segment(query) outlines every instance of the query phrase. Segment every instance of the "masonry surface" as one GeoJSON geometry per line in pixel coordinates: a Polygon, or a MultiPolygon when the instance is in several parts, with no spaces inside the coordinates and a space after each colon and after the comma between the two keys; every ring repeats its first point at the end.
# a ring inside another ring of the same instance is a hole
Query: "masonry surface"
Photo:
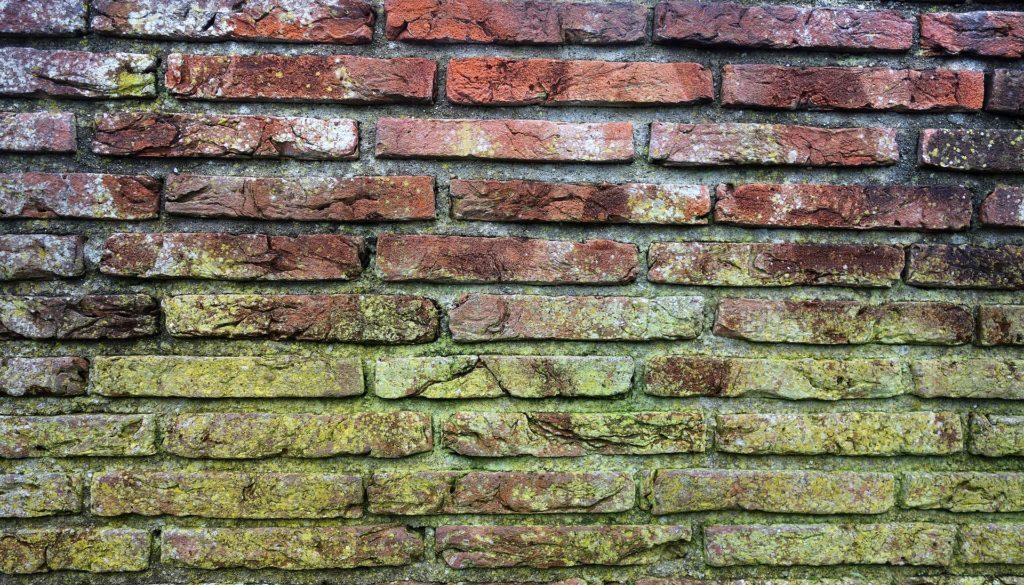
{"type": "Polygon", "coordinates": [[[1024,15],[1019,2],[964,0],[701,1],[389,0],[0,0],[0,583],[15,585],[351,584],[706,585],[1024,585],[1024,15]]]}

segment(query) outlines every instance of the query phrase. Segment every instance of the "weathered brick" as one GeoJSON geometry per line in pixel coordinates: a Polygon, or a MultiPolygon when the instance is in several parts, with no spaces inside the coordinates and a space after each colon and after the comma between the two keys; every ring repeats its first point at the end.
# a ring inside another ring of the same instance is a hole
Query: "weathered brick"
{"type": "Polygon", "coordinates": [[[921,47],[927,55],[963,55],[1014,58],[1024,57],[1024,12],[992,11],[955,13],[945,12],[924,13],[920,15],[921,37],[921,47]]]}
{"type": "Polygon", "coordinates": [[[889,302],[881,304],[848,300],[790,300],[740,299],[726,298],[719,302],[714,331],[716,335],[756,342],[820,344],[912,344],[957,345],[971,342],[974,335],[974,318],[972,309],[964,305],[942,302],[889,302]]]}
{"type": "Polygon", "coordinates": [[[44,2],[9,1],[0,4],[0,35],[25,36],[71,36],[83,34],[86,29],[86,4],[78,0],[48,0],[44,2]]]}
{"type": "MultiPolygon", "coordinates": [[[[737,579],[705,580],[690,578],[640,578],[635,581],[636,585],[866,585],[871,582],[855,578],[815,578],[804,579],[778,579],[774,578],[766,579],[737,579]]],[[[984,585],[979,583],[974,585],[984,585]]]]}
{"type": "MultiPolygon", "coordinates": [[[[1001,113],[1013,115],[1024,115],[1024,72],[1006,69],[997,69],[993,71],[990,83],[986,110],[1001,113]]],[[[1024,34],[1021,41],[1024,42],[1024,34]]],[[[1021,31],[1024,32],[1024,26],[1021,31]]]]}
{"type": "Polygon", "coordinates": [[[505,457],[526,455],[536,457],[572,457],[590,454],[623,454],[640,455],[674,453],[702,452],[705,448],[706,427],[702,413],[695,411],[674,411],[670,412],[641,412],[613,414],[550,412],[513,413],[507,412],[458,412],[445,421],[442,428],[444,446],[459,454],[472,457],[505,457]]]}
{"type": "Polygon", "coordinates": [[[384,4],[386,15],[385,33],[388,39],[412,42],[506,44],[575,44],[596,45],[634,43],[646,39],[647,8],[643,4],[628,2],[609,2],[598,4],[582,2],[563,2],[555,3],[530,0],[386,0],[384,4]]]}
{"type": "Polygon", "coordinates": [[[74,153],[77,146],[76,123],[74,114],[36,112],[26,113],[0,112],[0,152],[49,153],[74,153]]]}
{"type": "Polygon", "coordinates": [[[201,472],[196,473],[129,470],[93,474],[90,490],[90,513],[100,516],[117,516],[131,514],[150,516],[194,516],[210,518],[355,518],[362,515],[363,487],[361,478],[355,475],[283,473],[201,472]]]}
{"type": "Polygon", "coordinates": [[[375,395],[391,399],[413,397],[437,399],[482,398],[510,396],[520,398],[583,397],[612,397],[626,395],[630,390],[634,368],[633,359],[626,357],[522,356],[483,355],[477,356],[382,358],[376,362],[375,395]]]}
{"type": "Polygon", "coordinates": [[[1024,131],[1018,130],[983,129],[925,129],[920,132],[919,160],[920,166],[959,171],[988,172],[1024,172],[1024,131]]]}
{"type": "Polygon", "coordinates": [[[54,416],[0,416],[0,458],[68,457],[113,457],[153,455],[156,451],[156,420],[150,415],[126,415],[78,414],[54,416]]]}
{"type": "Polygon", "coordinates": [[[623,284],[635,281],[638,263],[637,245],[605,240],[563,241],[507,237],[479,237],[382,234],[378,237],[376,261],[377,269],[385,281],[419,281],[451,283],[615,284],[623,284]]]}
{"type": "Polygon", "coordinates": [[[728,106],[757,107],[773,109],[858,110],[910,112],[977,111],[984,105],[985,75],[983,71],[941,69],[919,70],[870,67],[794,67],[753,64],[723,65],[722,104],[728,106]]]}
{"type": "Polygon", "coordinates": [[[907,51],[913,46],[914,20],[897,11],[814,8],[769,5],[753,6],[738,3],[662,0],[656,5],[654,17],[654,40],[658,42],[677,43],[695,46],[789,49],[839,50],[852,52],[887,51],[907,51]]]}
{"type": "Polygon", "coordinates": [[[156,96],[156,77],[157,59],[149,55],[132,53],[98,53],[62,50],[50,51],[19,47],[0,48],[0,95],[17,97],[118,98],[151,97],[156,96]]]}
{"type": "Polygon", "coordinates": [[[823,185],[796,183],[792,184],[764,184],[720,185],[717,190],[715,222],[751,226],[827,229],[962,230],[970,227],[972,212],[972,193],[968,188],[952,186],[921,187],[915,186],[897,186],[823,185]]]}
{"type": "Polygon", "coordinates": [[[266,116],[182,114],[174,113],[116,113],[96,115],[96,131],[91,147],[93,153],[112,156],[158,157],[253,158],[289,158],[303,160],[342,160],[358,158],[359,135],[357,122],[343,118],[278,117],[266,116]]]}
{"type": "Polygon", "coordinates": [[[603,296],[561,296],[471,294],[461,297],[449,312],[450,326],[453,340],[463,342],[509,339],[598,340],[638,341],[666,339],[691,339],[699,336],[703,328],[703,299],[699,297],[672,296],[651,298],[603,296]]]}
{"type": "Polygon", "coordinates": [[[825,285],[863,287],[888,287],[899,281],[904,264],[903,247],[851,244],[757,243],[677,242],[653,242],[648,251],[648,280],[658,283],[685,284],[700,286],[768,286],[825,285]]]}
{"type": "Polygon", "coordinates": [[[825,128],[768,124],[731,123],[719,124],[684,124],[655,121],[651,127],[649,157],[652,162],[673,166],[778,165],[788,165],[822,167],[849,167],[891,165],[900,160],[895,128],[825,128]]]}
{"type": "Polygon", "coordinates": [[[607,472],[573,473],[563,472],[488,472],[466,471],[425,471],[421,472],[386,472],[373,474],[367,486],[368,512],[376,514],[418,515],[445,514],[538,514],[561,513],[606,513],[629,511],[635,503],[635,487],[631,474],[607,472]]]}
{"type": "Polygon", "coordinates": [[[404,295],[361,295],[357,294],[293,295],[223,294],[219,295],[182,295],[163,299],[166,332],[178,337],[267,338],[281,340],[349,342],[356,343],[421,343],[434,340],[438,336],[439,320],[437,308],[430,299],[404,295]]]}
{"type": "Polygon", "coordinates": [[[28,518],[80,512],[82,508],[82,482],[79,476],[57,473],[35,473],[31,474],[0,474],[0,517],[15,518],[28,518]]]}
{"type": "Polygon", "coordinates": [[[973,359],[934,359],[914,360],[911,365],[911,370],[914,380],[914,394],[928,398],[1024,399],[1024,360],[989,358],[975,358],[973,359]]]}
{"type": "Polygon", "coordinates": [[[256,459],[277,456],[299,458],[320,458],[344,455],[395,458],[429,451],[434,447],[430,414],[407,412],[360,412],[355,414],[204,413],[176,415],[170,419],[164,432],[164,449],[172,454],[189,458],[236,459],[256,459]]]}
{"type": "Polygon", "coordinates": [[[19,296],[0,296],[0,339],[54,339],[58,340],[111,339],[124,339],[141,337],[156,334],[159,309],[154,299],[147,295],[86,295],[69,297],[19,296]]]}
{"type": "Polygon", "coordinates": [[[361,274],[366,257],[365,241],[360,237],[326,234],[311,234],[292,237],[255,234],[236,235],[220,233],[116,233],[107,238],[99,267],[103,274],[141,278],[179,278],[282,281],[303,280],[348,280],[356,278],[361,274]]]}
{"type": "Polygon", "coordinates": [[[909,393],[913,386],[907,367],[897,359],[760,359],[725,357],[688,356],[659,356],[649,360],[646,370],[645,392],[652,395],[672,397],[715,396],[725,397],[762,396],[792,400],[833,400],[885,398],[909,393]]]}
{"type": "Polygon", "coordinates": [[[964,563],[971,564],[996,563],[1005,564],[1024,564],[1024,524],[968,524],[961,526],[960,535],[960,553],[964,563]]]}
{"type": "Polygon", "coordinates": [[[732,510],[811,514],[878,514],[893,508],[895,495],[895,479],[892,474],[839,472],[688,469],[657,469],[644,485],[645,496],[653,514],[667,514],[719,510],[732,510]]]}
{"type": "Polygon", "coordinates": [[[0,174],[0,218],[29,218],[34,219],[67,218],[133,220],[150,219],[157,217],[159,209],[159,181],[151,177],[76,173],[62,174],[36,173],[20,173],[16,174],[0,174]]]}
{"type": "Polygon", "coordinates": [[[893,523],[889,524],[833,524],[713,525],[704,528],[707,563],[712,566],[753,565],[807,565],[870,564],[899,565],[949,565],[952,561],[956,537],[956,527],[952,525],[928,523],[893,523]]]}
{"type": "Polygon", "coordinates": [[[434,179],[430,176],[312,177],[277,178],[210,176],[172,174],[167,177],[164,188],[165,210],[168,214],[198,217],[306,221],[341,221],[345,222],[431,220],[435,217],[434,179]]]}
{"type": "Polygon", "coordinates": [[[311,528],[298,527],[165,529],[161,535],[161,559],[164,564],[203,569],[226,569],[230,568],[299,570],[308,569],[342,569],[363,567],[402,566],[422,559],[424,546],[422,536],[401,526],[380,526],[323,526],[311,528]]]}
{"type": "Polygon", "coordinates": [[[374,13],[372,5],[364,0],[250,0],[240,3],[236,0],[90,0],[91,29],[103,34],[141,38],[207,41],[220,40],[330,43],[335,44],[368,44],[373,37],[374,13]]]}
{"type": "Polygon", "coordinates": [[[180,99],[325,102],[356,104],[432,103],[435,91],[434,84],[437,66],[433,59],[411,58],[380,59],[348,55],[203,55],[172,53],[167,58],[165,85],[170,93],[180,99]]]}
{"type": "Polygon", "coordinates": [[[84,263],[83,250],[85,238],[81,236],[67,236],[44,234],[30,235],[0,235],[0,280],[45,279],[65,278],[79,276],[84,273],[84,263]]]}
{"type": "Polygon", "coordinates": [[[638,105],[682,105],[710,101],[715,97],[711,70],[697,63],[674,62],[670,63],[532,59],[521,60],[495,57],[450,59],[447,70],[447,97],[450,102],[465,105],[605,105],[619,106],[638,105]]]}
{"type": "Polygon", "coordinates": [[[1024,474],[1016,473],[991,473],[969,472],[933,473],[913,472],[904,475],[900,500],[903,507],[918,509],[939,509],[954,512],[1017,512],[1024,511],[1024,474]]]}
{"type": "Polygon", "coordinates": [[[1008,345],[1017,346],[1024,345],[1024,305],[981,305],[978,310],[978,318],[979,324],[978,341],[979,345],[986,346],[1008,345]]]}
{"type": "Polygon", "coordinates": [[[87,360],[77,357],[59,357],[25,358],[0,358],[0,395],[11,396],[72,396],[85,394],[86,389],[86,381],[89,364],[87,360]]]}
{"type": "Polygon", "coordinates": [[[954,412],[841,412],[814,414],[721,414],[717,416],[715,447],[724,452],[748,454],[799,454],[803,455],[824,454],[853,456],[944,455],[961,452],[964,440],[960,417],[954,412]]]}
{"type": "Polygon", "coordinates": [[[0,573],[11,574],[36,574],[57,571],[79,571],[92,573],[129,572],[144,571],[149,565],[151,534],[145,530],[106,528],[61,528],[55,529],[9,530],[0,532],[0,573]]]}
{"type": "Polygon", "coordinates": [[[973,413],[970,419],[970,434],[969,449],[972,454],[993,457],[1024,456],[1024,417],[992,414],[973,413]]]}
{"type": "Polygon", "coordinates": [[[407,159],[412,158],[471,159],[511,161],[583,162],[628,162],[634,158],[632,122],[582,123],[555,122],[543,120],[499,120],[380,118],[377,123],[375,155],[379,158],[407,159]]]}
{"type": "Polygon", "coordinates": [[[979,208],[979,216],[981,224],[990,227],[1013,228],[1024,228],[1024,188],[1019,187],[999,186],[986,197],[979,208]]]}
{"type": "Polygon", "coordinates": [[[705,224],[711,209],[711,198],[707,186],[636,183],[565,183],[519,180],[466,180],[454,179],[450,185],[453,218],[470,220],[522,222],[621,223],[652,224],[705,224]]]}
{"type": "Polygon", "coordinates": [[[686,543],[691,539],[691,527],[684,525],[604,525],[600,526],[440,526],[436,532],[437,550],[447,566],[457,569],[476,568],[526,567],[541,568],[568,567],[586,565],[644,565],[684,557],[686,543]]]}
{"type": "Polygon", "coordinates": [[[993,248],[969,245],[925,244],[915,244],[909,247],[906,282],[915,286],[941,288],[973,288],[1018,290],[1024,288],[1024,246],[1004,245],[993,248]]]}
{"type": "Polygon", "coordinates": [[[90,393],[110,397],[144,396],[206,398],[339,397],[362,395],[364,390],[361,362],[358,358],[334,358],[309,356],[211,357],[177,356],[95,356],[92,360],[90,393]]]}

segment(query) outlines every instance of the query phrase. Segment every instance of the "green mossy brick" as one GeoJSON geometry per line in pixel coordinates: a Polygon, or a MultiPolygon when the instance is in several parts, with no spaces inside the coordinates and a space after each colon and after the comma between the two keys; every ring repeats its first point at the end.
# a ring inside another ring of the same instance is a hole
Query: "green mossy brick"
{"type": "Polygon", "coordinates": [[[847,564],[922,565],[946,566],[952,562],[956,537],[956,525],[925,523],[893,523],[889,524],[834,524],[714,525],[704,527],[707,563],[712,566],[757,565],[775,565],[784,566],[799,565],[818,566],[847,564]]]}
{"type": "Polygon", "coordinates": [[[57,473],[9,473],[0,475],[0,517],[19,518],[28,518],[81,512],[82,507],[82,491],[83,483],[79,475],[57,473]]]}
{"type": "Polygon", "coordinates": [[[361,476],[317,473],[176,472],[120,470],[93,474],[90,492],[90,512],[99,516],[142,515],[194,516],[208,518],[355,518],[362,515],[363,487],[361,476]]]}
{"type": "Polygon", "coordinates": [[[959,415],[949,412],[844,412],[816,414],[718,414],[715,444],[719,450],[732,453],[755,454],[846,455],[851,456],[946,455],[962,451],[964,435],[959,415]]]}
{"type": "Polygon", "coordinates": [[[148,415],[120,415],[82,414],[77,415],[43,416],[0,416],[0,458],[69,457],[127,457],[152,455],[156,453],[156,417],[148,415]]]}
{"type": "Polygon", "coordinates": [[[383,398],[421,397],[438,399],[510,397],[521,398],[577,397],[612,397],[627,394],[631,387],[634,365],[630,357],[524,356],[487,355],[482,356],[427,357],[419,358],[386,358],[378,360],[376,365],[375,394],[383,398]]]}
{"type": "Polygon", "coordinates": [[[904,474],[900,499],[902,507],[916,509],[937,509],[960,513],[977,512],[1024,512],[1024,474],[1008,472],[991,473],[975,472],[955,472],[941,473],[913,472],[904,474]]]}
{"type": "Polygon", "coordinates": [[[320,569],[346,569],[360,567],[382,567],[406,565],[422,559],[424,552],[424,540],[417,532],[398,526],[324,526],[314,528],[294,527],[228,528],[171,528],[161,532],[161,560],[166,565],[212,570],[236,568],[301,570],[320,569]]]}
{"type": "Polygon", "coordinates": [[[259,398],[286,397],[349,397],[363,394],[364,386],[361,361],[357,358],[332,358],[308,356],[212,357],[188,356],[95,356],[92,361],[90,392],[101,396],[116,397],[259,398]]]}
{"type": "Polygon", "coordinates": [[[635,487],[631,474],[620,472],[592,472],[588,473],[546,472],[413,471],[374,473],[367,485],[368,512],[377,514],[416,515],[439,514],[527,514],[624,512],[631,509],[635,502],[635,487]]]}
{"type": "Polygon", "coordinates": [[[969,450],[973,454],[991,457],[1011,457],[1024,455],[1024,416],[1018,416],[994,414],[974,413],[970,419],[970,433],[969,450]]]}
{"type": "Polygon", "coordinates": [[[1024,524],[1015,523],[991,524],[966,524],[961,526],[960,535],[960,552],[963,562],[967,564],[1024,564],[1024,524]]]}
{"type": "Polygon", "coordinates": [[[890,510],[894,505],[896,481],[893,475],[880,473],[698,469],[691,470],[673,469],[658,469],[648,475],[644,483],[644,497],[653,514],[667,514],[719,510],[762,511],[784,513],[819,514],[879,514],[890,510]]]}
{"type": "Polygon", "coordinates": [[[911,370],[914,380],[913,394],[927,398],[959,398],[1004,399],[1013,400],[1024,399],[1024,360],[989,358],[961,358],[963,359],[915,360],[911,363],[911,370]]]}
{"type": "Polygon", "coordinates": [[[125,529],[90,529],[68,528],[64,529],[43,529],[8,531],[0,532],[0,573],[11,574],[35,574],[56,571],[80,571],[92,573],[125,572],[144,571],[149,565],[151,534],[145,530],[125,529]]]}

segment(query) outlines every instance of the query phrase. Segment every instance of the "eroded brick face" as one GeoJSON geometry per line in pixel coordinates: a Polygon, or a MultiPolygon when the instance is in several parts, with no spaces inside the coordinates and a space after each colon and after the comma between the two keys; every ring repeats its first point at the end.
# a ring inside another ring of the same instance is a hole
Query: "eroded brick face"
{"type": "Polygon", "coordinates": [[[1024,85],[1024,12],[1014,0],[69,0],[0,0],[0,583],[54,585],[1024,585],[1024,85]]]}

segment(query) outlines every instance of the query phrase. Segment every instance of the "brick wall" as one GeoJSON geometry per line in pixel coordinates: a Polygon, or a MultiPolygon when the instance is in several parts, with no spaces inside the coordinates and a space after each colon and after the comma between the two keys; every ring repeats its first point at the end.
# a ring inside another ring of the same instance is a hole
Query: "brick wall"
{"type": "Polygon", "coordinates": [[[0,0],[0,582],[18,585],[240,583],[294,584],[471,583],[839,585],[1014,585],[1024,582],[1024,273],[1024,13],[1015,1],[645,2],[586,3],[528,0],[96,0],[0,0]]]}

